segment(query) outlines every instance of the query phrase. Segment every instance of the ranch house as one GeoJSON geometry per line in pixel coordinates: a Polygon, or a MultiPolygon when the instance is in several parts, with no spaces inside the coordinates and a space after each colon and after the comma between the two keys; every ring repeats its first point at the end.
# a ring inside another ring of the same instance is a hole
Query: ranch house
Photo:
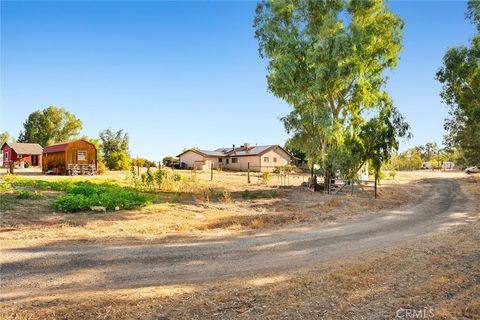
{"type": "Polygon", "coordinates": [[[248,170],[260,172],[267,171],[272,171],[276,168],[290,164],[293,159],[292,155],[282,147],[278,145],[252,146],[245,144],[239,147],[232,146],[231,148],[220,148],[213,151],[207,150],[188,149],[177,156],[180,162],[185,164],[187,168],[195,168],[201,170],[208,170],[211,168],[221,168],[226,170],[239,171],[246,171],[248,170]]]}

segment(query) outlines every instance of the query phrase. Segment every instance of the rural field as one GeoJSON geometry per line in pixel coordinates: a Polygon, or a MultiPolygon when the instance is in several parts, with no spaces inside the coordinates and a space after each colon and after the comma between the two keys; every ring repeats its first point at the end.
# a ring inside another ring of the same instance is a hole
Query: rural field
{"type": "Polygon", "coordinates": [[[134,202],[124,202],[125,207],[142,200],[140,208],[101,211],[81,210],[64,213],[57,201],[73,190],[86,192],[92,188],[108,188],[112,193],[132,187],[126,173],[84,178],[39,177],[32,173],[27,177],[2,176],[0,237],[1,245],[1,319],[204,319],[260,318],[275,319],[347,318],[352,319],[392,319],[409,310],[420,310],[431,318],[446,319],[480,319],[480,177],[459,172],[398,172],[396,176],[384,179],[379,187],[379,198],[375,200],[369,192],[350,195],[326,195],[309,191],[301,185],[309,175],[294,174],[281,181],[274,176],[267,182],[254,177],[249,185],[245,173],[215,172],[211,182],[209,173],[184,171],[181,183],[137,188],[126,196],[134,202]]]}

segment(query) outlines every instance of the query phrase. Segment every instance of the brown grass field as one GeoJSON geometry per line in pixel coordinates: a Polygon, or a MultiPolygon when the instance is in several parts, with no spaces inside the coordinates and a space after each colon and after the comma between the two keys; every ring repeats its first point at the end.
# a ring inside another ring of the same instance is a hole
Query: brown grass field
{"type": "MultiPolygon", "coordinates": [[[[13,205],[8,202],[9,194],[3,194],[5,204],[2,209],[0,225],[0,238],[2,245],[8,247],[19,240],[34,242],[50,239],[63,239],[93,241],[124,239],[128,241],[155,239],[174,233],[195,233],[209,231],[225,233],[248,229],[255,229],[267,227],[278,227],[286,224],[317,223],[329,223],[390,208],[394,208],[414,201],[422,196],[424,174],[403,172],[394,179],[385,179],[379,187],[379,199],[373,200],[371,191],[369,196],[348,196],[325,195],[308,191],[299,185],[308,178],[302,175],[292,176],[290,186],[276,186],[274,178],[269,185],[255,183],[247,184],[245,173],[215,172],[215,180],[210,183],[208,173],[199,174],[199,188],[193,192],[155,192],[156,203],[138,210],[130,210],[102,213],[84,212],[75,214],[55,212],[48,205],[61,192],[49,191],[39,191],[43,197],[32,200],[20,200],[12,199],[13,205]],[[215,190],[215,195],[208,197],[205,190],[215,190]]],[[[107,178],[123,181],[126,174],[112,173],[107,178]]],[[[60,177],[41,177],[48,179],[63,179],[60,177]]],[[[453,173],[439,173],[443,175],[456,175],[453,173]]],[[[86,178],[73,177],[79,180],[86,178]]]]}
{"type": "MultiPolygon", "coordinates": [[[[254,275],[232,279],[159,286],[146,284],[140,287],[70,292],[31,299],[6,300],[0,304],[0,319],[229,319],[393,319],[398,308],[428,309],[430,318],[443,319],[480,319],[480,222],[478,218],[469,224],[457,226],[389,248],[359,253],[355,255],[288,271],[259,276],[254,275]]],[[[39,199],[20,200],[11,198],[9,193],[2,194],[0,237],[2,250],[30,247],[56,241],[79,243],[90,242],[108,246],[146,243],[178,235],[210,236],[275,229],[287,225],[330,224],[389,209],[400,207],[420,200],[424,194],[426,181],[440,177],[447,177],[459,181],[462,191],[471,198],[480,213],[480,176],[467,176],[460,172],[399,172],[396,178],[384,180],[380,186],[379,199],[347,195],[343,196],[325,195],[308,191],[299,185],[306,179],[300,175],[293,178],[289,186],[277,187],[274,180],[268,185],[256,184],[248,185],[244,174],[215,172],[217,178],[212,182],[208,181],[209,176],[199,176],[200,182],[216,192],[212,197],[202,189],[194,192],[156,192],[154,204],[141,209],[102,213],[83,212],[74,214],[53,212],[48,203],[60,193],[52,191],[41,191],[42,195],[39,199]]],[[[117,174],[108,177],[122,181],[124,176],[117,174]]]]}

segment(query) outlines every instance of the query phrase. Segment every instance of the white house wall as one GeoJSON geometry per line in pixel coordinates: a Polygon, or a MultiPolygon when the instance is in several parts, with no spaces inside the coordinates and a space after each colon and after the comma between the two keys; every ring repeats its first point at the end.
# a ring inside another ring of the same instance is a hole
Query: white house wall
{"type": "Polygon", "coordinates": [[[205,160],[204,156],[192,151],[188,151],[180,155],[179,159],[180,163],[185,163],[188,168],[193,168],[202,169],[198,167],[200,162],[202,162],[205,160]]]}

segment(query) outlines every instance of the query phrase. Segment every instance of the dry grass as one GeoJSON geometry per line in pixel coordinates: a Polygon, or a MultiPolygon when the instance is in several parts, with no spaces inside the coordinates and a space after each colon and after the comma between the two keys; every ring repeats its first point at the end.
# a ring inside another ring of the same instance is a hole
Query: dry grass
{"type": "Polygon", "coordinates": [[[469,225],[415,241],[401,247],[322,264],[305,269],[279,274],[264,274],[238,279],[232,279],[209,283],[201,283],[170,286],[149,286],[127,289],[108,289],[92,292],[67,292],[37,299],[25,300],[18,304],[4,303],[0,314],[5,319],[202,319],[312,319],[316,318],[337,319],[393,319],[398,308],[431,309],[436,319],[478,319],[480,315],[480,273],[479,258],[480,223],[477,221],[469,225]]]}
{"type": "Polygon", "coordinates": [[[15,246],[21,241],[41,242],[49,240],[72,240],[121,242],[134,240],[143,241],[163,237],[172,233],[225,232],[237,232],[238,230],[280,226],[295,223],[329,223],[390,208],[394,208],[416,201],[426,190],[424,178],[433,176],[456,175],[445,173],[422,173],[398,173],[396,180],[385,180],[380,189],[380,198],[376,200],[354,196],[336,196],[310,192],[300,187],[277,188],[258,185],[248,186],[242,183],[244,178],[242,173],[220,173],[229,179],[224,188],[214,185],[202,182],[202,191],[192,192],[153,192],[156,204],[137,210],[101,213],[84,212],[72,214],[59,213],[50,208],[49,203],[60,193],[52,191],[41,191],[42,198],[36,199],[15,199],[9,194],[3,194],[0,227],[0,239],[3,247],[15,246]]]}
{"type": "MultiPolygon", "coordinates": [[[[52,295],[3,302],[0,307],[0,319],[245,319],[374,319],[393,318],[399,308],[432,308],[436,319],[480,319],[480,222],[476,220],[468,225],[444,231],[387,251],[373,252],[280,274],[260,274],[238,279],[225,279],[215,282],[180,284],[172,286],[149,286],[89,291],[69,291],[52,295]]],[[[160,203],[140,210],[101,214],[84,213],[74,214],[53,214],[47,206],[48,199],[56,193],[45,193],[41,199],[16,201],[11,209],[2,212],[0,239],[3,247],[27,246],[57,239],[77,241],[113,240],[126,242],[143,241],[170,233],[201,232],[212,229],[226,229],[258,228],[286,223],[310,221],[331,221],[341,215],[352,216],[412,201],[421,196],[422,183],[415,186],[404,183],[425,178],[425,174],[400,173],[397,180],[382,185],[382,198],[373,204],[369,201],[351,197],[329,197],[298,190],[278,190],[278,197],[266,199],[241,199],[233,190],[229,201],[210,202],[160,203]]],[[[480,209],[480,176],[460,178],[462,190],[467,191],[480,209]]]]}

